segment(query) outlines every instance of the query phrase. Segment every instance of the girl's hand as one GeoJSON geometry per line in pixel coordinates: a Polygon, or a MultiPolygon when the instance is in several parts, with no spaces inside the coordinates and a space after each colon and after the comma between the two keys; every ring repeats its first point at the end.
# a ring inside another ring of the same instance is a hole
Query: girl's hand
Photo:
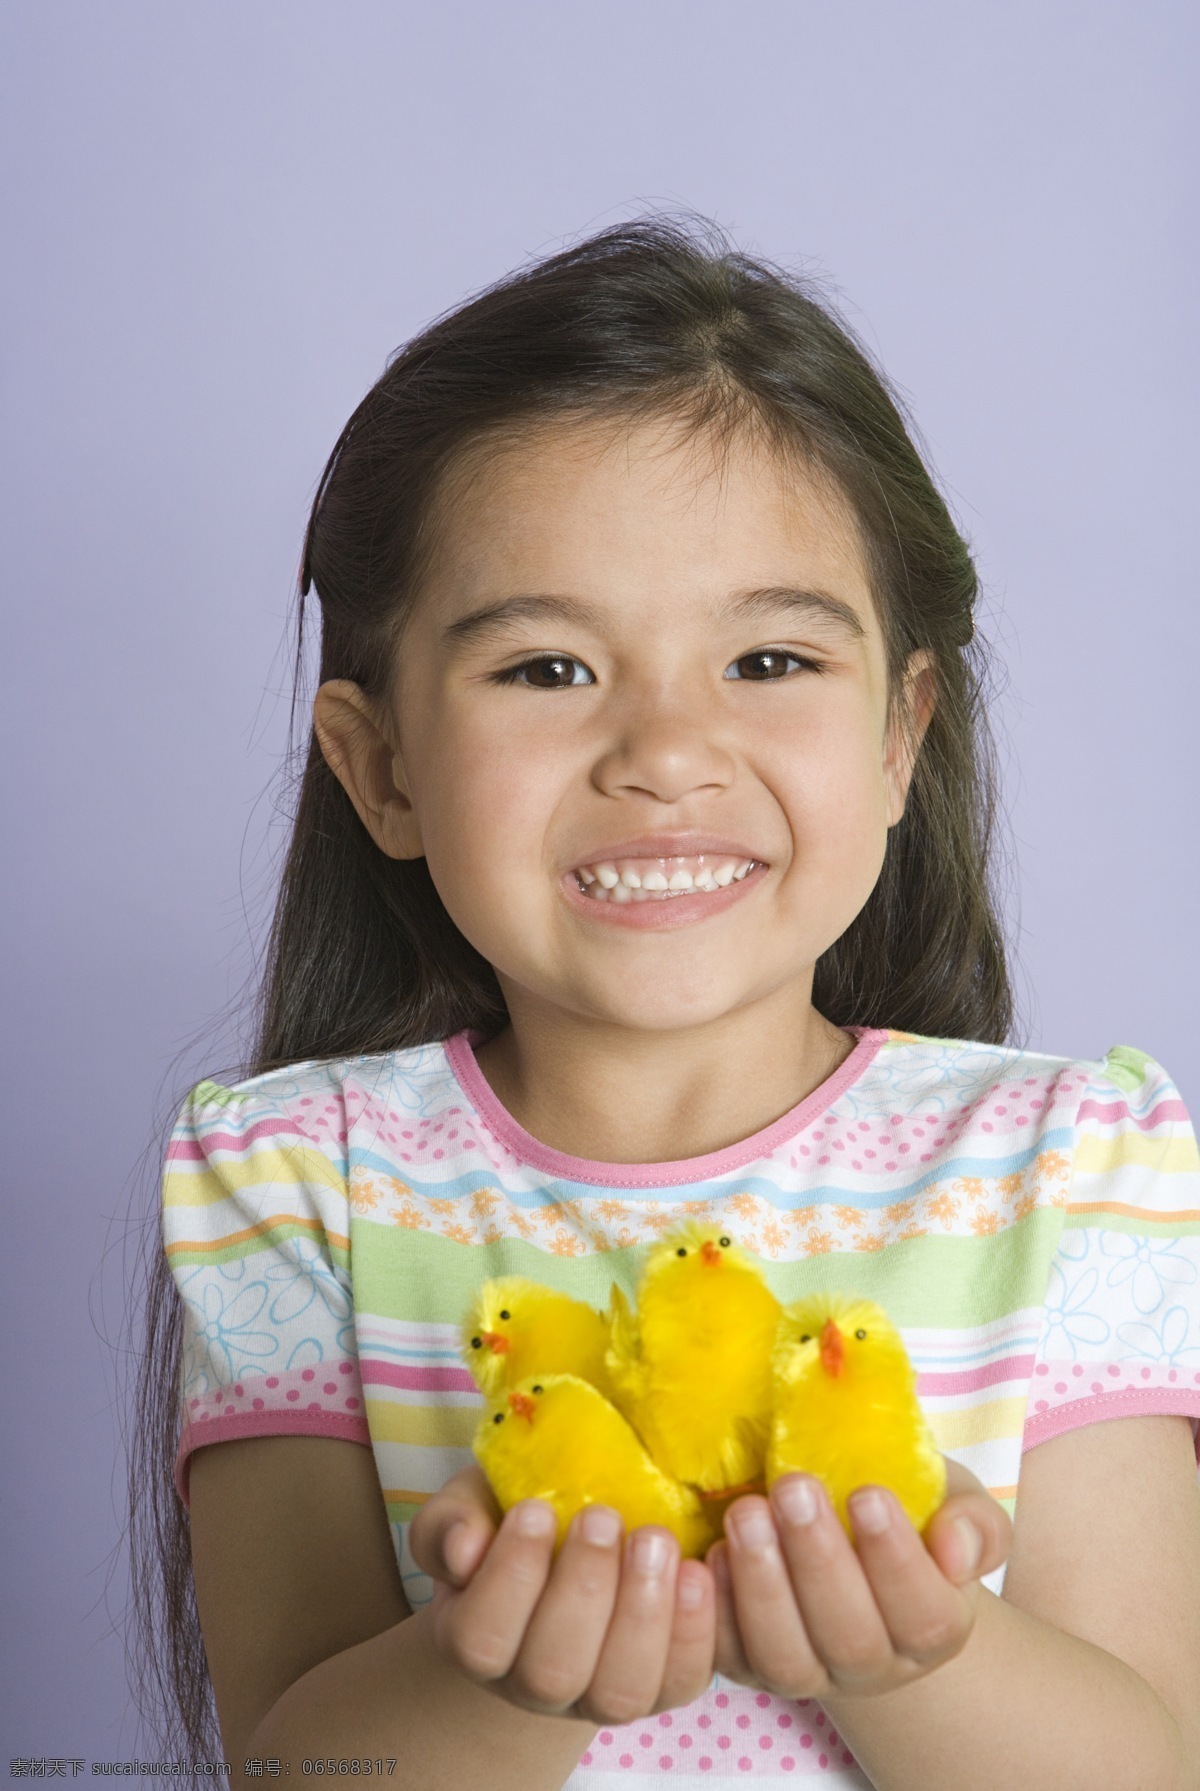
{"type": "Polygon", "coordinates": [[[857,1542],[852,1546],[818,1480],[806,1475],[785,1475],[772,1487],[770,1498],[742,1497],[725,1514],[726,1538],[708,1550],[717,1588],[717,1672],[787,1698],[870,1695],[899,1689],[959,1654],[970,1637],[979,1596],[978,1578],[1003,1564],[1011,1544],[1012,1520],[969,1471],[947,1459],[947,1497],[920,1535],[890,1493],[876,1488],[887,1518],[882,1530],[867,1529],[860,1490],[848,1502],[857,1542]],[[807,1524],[789,1515],[789,1488],[811,1486],[817,1499],[817,1516],[807,1524]],[[963,1523],[979,1545],[975,1555],[963,1523]]]}
{"type": "Polygon", "coordinates": [[[714,1666],[716,1603],[712,1574],[701,1561],[680,1561],[676,1538],[659,1526],[643,1526],[625,1537],[619,1516],[607,1506],[590,1506],[575,1516],[557,1560],[552,1558],[555,1524],[552,1508],[542,1500],[524,1500],[501,1517],[482,1472],[473,1465],[455,1477],[418,1512],[410,1531],[410,1547],[419,1566],[436,1578],[432,1628],[437,1646],[460,1672],[516,1706],[541,1714],[578,1717],[596,1724],[622,1724],[695,1700],[710,1685],[714,1666]]]}

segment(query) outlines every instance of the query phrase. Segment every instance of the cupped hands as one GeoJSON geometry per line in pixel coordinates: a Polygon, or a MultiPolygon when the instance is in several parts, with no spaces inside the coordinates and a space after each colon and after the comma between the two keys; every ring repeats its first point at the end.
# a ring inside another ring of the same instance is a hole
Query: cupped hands
{"type": "Polygon", "coordinates": [[[677,1542],[665,1529],[647,1525],[625,1536],[616,1512],[594,1505],[577,1514],[556,1558],[554,1513],[542,1500],[524,1500],[502,1516],[479,1467],[468,1466],[425,1503],[409,1530],[413,1558],[435,1581],[432,1622],[436,1646],[461,1672],[522,1709],[617,1725],[694,1701],[708,1688],[714,1673],[786,1698],[860,1696],[892,1691],[921,1678],[961,1652],[971,1635],[982,1578],[1003,1564],[1011,1543],[1012,1521],[972,1473],[947,1459],[947,1498],[920,1534],[884,1489],[861,1489],[849,1500],[856,1542],[847,1537],[818,1481],[806,1475],[785,1475],[766,1497],[742,1496],[725,1513],[725,1538],[711,1547],[705,1561],[680,1560],[677,1542]],[[878,1530],[869,1523],[869,1491],[877,1496],[887,1522],[878,1530]],[[796,1490],[812,1491],[816,1514],[806,1522],[796,1490]]]}

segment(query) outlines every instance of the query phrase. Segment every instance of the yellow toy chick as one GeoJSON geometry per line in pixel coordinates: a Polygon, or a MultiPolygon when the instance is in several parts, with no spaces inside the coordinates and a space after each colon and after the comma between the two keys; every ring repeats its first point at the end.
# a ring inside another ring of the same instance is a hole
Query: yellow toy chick
{"type": "Polygon", "coordinates": [[[916,1529],[921,1530],[946,1496],[945,1463],[918,1402],[915,1373],[898,1332],[882,1308],[869,1301],[834,1293],[811,1296],[786,1307],[781,1317],[772,1362],[776,1398],[766,1465],[767,1486],[786,1473],[802,1471],[820,1478],[847,1533],[854,1539],[846,1502],[850,1492],[867,1483],[885,1487],[894,1494],[916,1529]]]}
{"type": "Polygon", "coordinates": [[[482,1393],[493,1398],[532,1374],[566,1373],[585,1379],[609,1396],[610,1384],[605,1359],[611,1321],[587,1304],[515,1274],[491,1279],[481,1285],[467,1312],[461,1331],[461,1353],[482,1393]]]}
{"type": "Polygon", "coordinates": [[[772,1401],[771,1352],[781,1310],[756,1261],[720,1225],[687,1222],[666,1233],[647,1257],[634,1314],[615,1285],[612,1298],[612,1339],[607,1358],[615,1404],[631,1422],[656,1464],[668,1474],[713,1496],[758,1480],[763,1472],[772,1401]]]}
{"type": "Polygon", "coordinates": [[[562,1545],[571,1518],[583,1505],[601,1503],[618,1510],[628,1531],[646,1523],[664,1526],[678,1538],[683,1557],[701,1558],[718,1532],[695,1492],[673,1480],[657,1468],[627,1422],[593,1385],[572,1375],[532,1375],[493,1401],[475,1436],[472,1449],[503,1511],[526,1497],[550,1502],[559,1517],[555,1551],[562,1545]]]}

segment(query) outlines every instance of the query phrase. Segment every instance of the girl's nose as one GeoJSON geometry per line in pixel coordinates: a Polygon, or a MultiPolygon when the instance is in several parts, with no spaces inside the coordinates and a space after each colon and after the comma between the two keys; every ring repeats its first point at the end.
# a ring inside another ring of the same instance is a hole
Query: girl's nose
{"type": "Polygon", "coordinates": [[[611,744],[602,754],[594,774],[595,783],[613,793],[621,789],[639,790],[667,802],[679,802],[698,789],[726,789],[736,778],[736,762],[728,746],[722,741],[718,725],[697,712],[701,700],[698,693],[689,706],[678,699],[657,702],[651,697],[633,705],[611,744]]]}

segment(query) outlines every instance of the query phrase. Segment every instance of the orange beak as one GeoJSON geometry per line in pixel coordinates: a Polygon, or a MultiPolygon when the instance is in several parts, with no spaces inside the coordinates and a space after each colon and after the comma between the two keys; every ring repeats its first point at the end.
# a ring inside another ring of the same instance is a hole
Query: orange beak
{"type": "Polygon", "coordinates": [[[830,1375],[836,1377],[841,1373],[844,1363],[844,1345],[842,1335],[834,1320],[830,1318],[826,1322],[822,1330],[820,1341],[820,1358],[823,1366],[830,1375]]]}
{"type": "Polygon", "coordinates": [[[522,1417],[531,1422],[536,1412],[536,1406],[534,1400],[529,1395],[514,1391],[509,1393],[507,1401],[510,1410],[515,1414],[522,1417]]]}
{"type": "Polygon", "coordinates": [[[722,1259],[722,1252],[716,1243],[709,1238],[701,1245],[699,1253],[704,1261],[709,1265],[719,1264],[722,1259]]]}
{"type": "Polygon", "coordinates": [[[480,1334],[484,1342],[494,1355],[502,1355],[507,1353],[510,1347],[510,1339],[502,1334],[483,1330],[480,1334]]]}

